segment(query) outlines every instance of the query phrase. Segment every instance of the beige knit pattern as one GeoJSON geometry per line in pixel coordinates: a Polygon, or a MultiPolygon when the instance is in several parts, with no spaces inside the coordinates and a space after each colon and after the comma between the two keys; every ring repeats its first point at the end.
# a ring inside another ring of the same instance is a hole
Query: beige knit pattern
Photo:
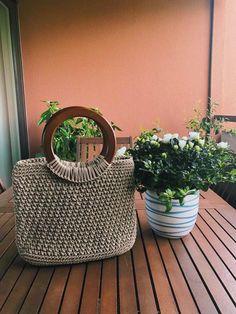
{"type": "Polygon", "coordinates": [[[74,182],[84,182],[89,181],[95,179],[103,174],[104,172],[110,165],[105,159],[104,156],[99,155],[95,159],[91,161],[79,162],[71,162],[63,160],[60,160],[57,156],[54,160],[47,164],[48,168],[54,173],[58,176],[64,179],[74,182]]]}
{"type": "Polygon", "coordinates": [[[137,224],[134,206],[134,185],[133,176],[134,166],[132,158],[120,157],[114,159],[110,166],[100,175],[87,181],[79,182],[72,182],[61,178],[54,174],[48,167],[45,158],[39,158],[24,160],[17,163],[13,171],[13,186],[16,220],[16,243],[20,256],[25,260],[33,264],[42,265],[69,264],[101,259],[121,254],[131,249],[135,241],[137,224]]]}

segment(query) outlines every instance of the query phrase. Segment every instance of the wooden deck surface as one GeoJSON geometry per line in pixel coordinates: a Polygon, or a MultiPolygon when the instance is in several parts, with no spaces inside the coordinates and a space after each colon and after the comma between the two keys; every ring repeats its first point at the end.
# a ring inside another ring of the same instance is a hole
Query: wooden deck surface
{"type": "Polygon", "coordinates": [[[137,197],[136,204],[139,224],[138,237],[132,250],[121,256],[101,261],[68,266],[48,267],[37,267],[28,265],[18,256],[15,244],[14,221],[12,191],[9,190],[0,195],[0,276],[1,280],[0,289],[0,312],[8,314],[21,312],[26,314],[43,313],[63,313],[67,314],[78,313],[90,314],[101,313],[109,314],[116,313],[145,313],[149,314],[156,313],[198,313],[209,314],[216,313],[231,314],[236,313],[235,301],[236,297],[236,211],[212,191],[202,194],[199,216],[195,227],[191,234],[180,240],[169,240],[154,236],[147,223],[143,201],[137,197]]]}

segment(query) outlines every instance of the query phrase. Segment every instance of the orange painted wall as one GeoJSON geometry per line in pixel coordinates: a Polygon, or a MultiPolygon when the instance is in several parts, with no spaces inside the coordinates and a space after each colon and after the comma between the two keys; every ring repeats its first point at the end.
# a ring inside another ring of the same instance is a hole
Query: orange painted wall
{"type": "Polygon", "coordinates": [[[66,1],[44,0],[37,1],[27,0],[19,0],[19,8],[26,103],[28,120],[29,136],[32,156],[38,150],[40,143],[41,128],[37,127],[37,120],[40,114],[45,108],[41,101],[45,99],[59,100],[65,106],[73,105],[98,106],[106,117],[113,120],[124,130],[123,135],[137,135],[142,127],[151,129],[157,120],[166,131],[185,133],[184,123],[192,114],[193,106],[199,102],[201,108],[205,111],[207,96],[209,33],[209,0],[135,0],[118,1],[110,0],[90,1],[72,0],[66,1]]]}
{"type": "MultiPolygon", "coordinates": [[[[235,20],[236,14],[236,0],[215,0],[214,30],[213,44],[212,89],[212,97],[217,100],[220,104],[218,112],[220,114],[236,115],[236,24],[235,20]]],[[[235,123],[231,124],[227,123],[226,126],[231,127],[235,127],[235,123]]]]}

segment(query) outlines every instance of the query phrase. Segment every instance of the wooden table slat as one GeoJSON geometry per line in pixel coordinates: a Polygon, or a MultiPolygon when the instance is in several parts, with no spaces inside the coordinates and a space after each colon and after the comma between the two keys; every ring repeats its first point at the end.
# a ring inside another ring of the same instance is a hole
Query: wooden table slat
{"type": "Polygon", "coordinates": [[[166,271],[161,258],[159,251],[157,250],[157,246],[152,232],[148,224],[146,216],[144,212],[139,211],[138,214],[141,223],[145,246],[149,261],[152,275],[156,292],[157,293],[160,312],[164,314],[179,313],[176,305],[174,296],[172,292],[170,284],[168,280],[166,271]]]}
{"type": "Polygon", "coordinates": [[[225,207],[218,207],[214,209],[231,225],[236,229],[236,209],[229,208],[224,206],[225,207]]]}
{"type": "Polygon", "coordinates": [[[195,265],[197,268],[199,273],[203,279],[206,285],[210,291],[212,297],[217,305],[217,306],[222,313],[234,313],[235,308],[230,298],[222,285],[218,279],[214,271],[209,264],[205,257],[192,237],[193,236],[183,237],[183,242],[193,260],[195,265]]]}
{"type": "Polygon", "coordinates": [[[13,190],[11,186],[10,188],[9,188],[0,195],[0,207],[4,207],[6,204],[7,203],[11,200],[13,199],[13,190]]]}
{"type": "Polygon", "coordinates": [[[0,211],[3,213],[8,213],[6,214],[11,213],[14,211],[14,205],[13,201],[9,201],[6,205],[2,206],[0,206],[0,211]]]}
{"type": "Polygon", "coordinates": [[[1,280],[0,289],[0,309],[1,309],[7,298],[10,293],[14,287],[14,286],[22,272],[24,268],[25,264],[19,256],[17,256],[17,257],[9,268],[7,272],[1,280]]]}
{"type": "Polygon", "coordinates": [[[7,220],[6,222],[0,229],[0,241],[2,241],[8,232],[14,227],[15,223],[15,219],[12,215],[12,218],[11,216],[9,220],[8,218],[8,222],[7,220]]]}
{"type": "Polygon", "coordinates": [[[145,205],[144,201],[140,199],[141,200],[136,200],[135,202],[135,206],[136,210],[145,210],[145,205]]]}
{"type": "Polygon", "coordinates": [[[4,238],[0,243],[0,259],[6,251],[13,242],[14,242],[15,238],[15,232],[14,228],[12,229],[8,232],[4,238]]]}
{"type": "Polygon", "coordinates": [[[141,240],[139,227],[138,226],[137,238],[133,248],[133,259],[135,274],[137,288],[139,305],[141,313],[155,313],[158,309],[156,305],[155,295],[153,290],[149,271],[147,262],[144,251],[142,240],[141,240]]]}
{"type": "Polygon", "coordinates": [[[136,313],[138,312],[138,308],[136,296],[135,285],[133,273],[133,269],[131,253],[130,251],[118,257],[119,280],[119,302],[120,312],[125,314],[136,313]],[[129,297],[126,296],[128,295],[129,297]]]}
{"type": "Polygon", "coordinates": [[[182,242],[182,241],[171,240],[171,245],[181,267],[186,277],[186,279],[199,309],[201,313],[218,313],[218,312],[203,282],[202,281],[200,276],[195,267],[182,242]]]}
{"type": "Polygon", "coordinates": [[[209,227],[205,221],[199,216],[198,215],[197,223],[195,228],[199,227],[199,229],[202,233],[209,243],[214,249],[231,272],[236,279],[236,266],[235,259],[229,251],[221,241],[209,227]]]}
{"type": "Polygon", "coordinates": [[[169,279],[177,301],[179,309],[181,313],[197,313],[199,312],[194,300],[193,299],[190,291],[181,269],[176,259],[172,249],[168,240],[156,236],[157,241],[164,264],[168,274],[169,279]]]}
{"type": "Polygon", "coordinates": [[[81,300],[83,285],[84,280],[86,271],[86,264],[79,264],[75,265],[72,265],[67,284],[65,290],[60,312],[63,314],[69,314],[78,313],[79,307],[81,300]]]}
{"type": "MultiPolygon", "coordinates": [[[[26,297],[35,278],[37,274],[38,270],[38,268],[33,266],[27,265],[26,265],[23,270],[15,284],[3,307],[2,309],[2,313],[17,313],[19,312],[26,297]]],[[[21,264],[20,262],[19,260],[19,264],[21,264]]]]}
{"type": "Polygon", "coordinates": [[[33,283],[31,287],[20,311],[21,314],[38,313],[40,307],[43,300],[52,275],[55,268],[51,267],[42,267],[44,268],[40,268],[33,283]]]}
{"type": "Polygon", "coordinates": [[[236,228],[235,228],[226,220],[215,210],[207,210],[207,211],[217,222],[231,238],[236,242],[236,228]]]}
{"type": "Polygon", "coordinates": [[[232,254],[236,259],[236,246],[234,241],[233,240],[224,230],[209,214],[209,213],[205,211],[201,211],[200,215],[210,227],[213,231],[224,244],[232,254]]]}
{"type": "Polygon", "coordinates": [[[13,194],[12,188],[9,188],[0,195],[0,212],[7,213],[12,213],[14,205],[14,203],[12,201],[13,197],[12,192],[13,194]]]}
{"type": "Polygon", "coordinates": [[[217,207],[221,205],[224,205],[226,203],[220,196],[216,194],[213,190],[209,189],[207,192],[201,191],[201,195],[211,203],[211,206],[212,208],[217,207]]]}
{"type": "Polygon", "coordinates": [[[3,214],[0,218],[0,228],[2,228],[7,221],[12,217],[13,217],[13,214],[11,213],[3,213],[3,214]]]}
{"type": "Polygon", "coordinates": [[[215,251],[201,233],[199,229],[198,228],[194,228],[193,232],[192,230],[192,235],[195,240],[203,253],[206,256],[209,263],[212,267],[220,280],[224,286],[225,290],[227,290],[230,295],[231,295],[232,299],[236,300],[235,280],[231,273],[228,270],[220,258],[215,251]]]}
{"type": "Polygon", "coordinates": [[[40,312],[41,313],[46,313],[44,314],[51,313],[49,314],[58,313],[58,310],[59,311],[63,295],[67,280],[70,271],[70,267],[66,266],[60,266],[56,267],[52,277],[46,294],[41,307],[40,312]]]}
{"type": "Polygon", "coordinates": [[[87,272],[86,274],[84,287],[80,311],[81,314],[93,314],[99,312],[100,307],[100,303],[99,294],[100,290],[101,270],[102,264],[101,260],[96,262],[92,262],[87,265],[87,272]]]}
{"type": "Polygon", "coordinates": [[[12,242],[8,249],[3,255],[0,260],[0,280],[1,280],[3,276],[11,264],[13,260],[14,260],[18,253],[17,250],[15,243],[16,242],[12,242]]]}
{"type": "Polygon", "coordinates": [[[100,312],[101,314],[112,313],[116,313],[117,309],[117,293],[118,295],[117,286],[117,259],[118,258],[114,257],[113,258],[105,260],[103,262],[102,278],[101,285],[101,305],[100,312]]]}

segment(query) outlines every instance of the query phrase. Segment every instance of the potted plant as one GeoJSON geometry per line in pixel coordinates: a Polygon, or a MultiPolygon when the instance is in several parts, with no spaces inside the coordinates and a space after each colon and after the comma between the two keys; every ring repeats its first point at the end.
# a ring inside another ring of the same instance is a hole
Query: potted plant
{"type": "Polygon", "coordinates": [[[206,191],[211,185],[220,182],[235,182],[236,178],[236,169],[234,169],[236,162],[236,157],[228,148],[228,143],[222,142],[217,144],[214,140],[209,137],[205,138],[201,137],[199,132],[190,132],[188,137],[184,137],[180,138],[178,134],[165,134],[162,138],[158,136],[152,131],[144,131],[137,139],[133,149],[128,150],[133,157],[135,165],[135,179],[137,190],[141,192],[146,192],[146,211],[148,220],[151,227],[158,235],[170,238],[179,238],[188,234],[193,228],[197,218],[199,203],[199,196],[200,190],[206,191]]]}
{"type": "MultiPolygon", "coordinates": [[[[213,102],[209,99],[207,112],[205,116],[199,109],[194,109],[195,115],[188,121],[186,125],[189,130],[200,132],[201,135],[207,138],[211,136],[215,137],[219,141],[227,142],[230,148],[230,150],[236,154],[236,129],[225,129],[225,122],[231,122],[227,117],[221,116],[216,115],[218,104],[217,102],[213,102]]],[[[236,196],[235,192],[236,188],[236,183],[224,182],[211,186],[212,189],[225,200],[231,205],[236,208],[236,196]]]]}

